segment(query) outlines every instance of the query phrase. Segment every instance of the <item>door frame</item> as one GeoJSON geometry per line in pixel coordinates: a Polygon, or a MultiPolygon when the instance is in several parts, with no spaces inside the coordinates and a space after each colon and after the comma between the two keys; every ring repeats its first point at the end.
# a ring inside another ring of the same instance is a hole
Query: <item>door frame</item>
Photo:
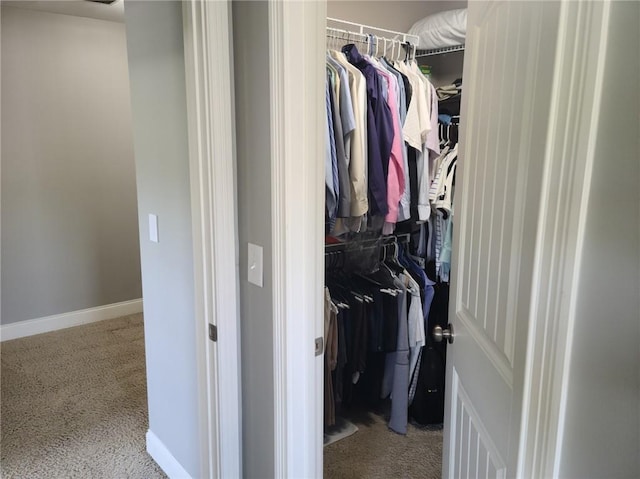
{"type": "Polygon", "coordinates": [[[231,6],[228,0],[215,2],[192,0],[182,4],[183,19],[189,148],[189,157],[193,235],[196,340],[199,431],[200,478],[242,477],[241,392],[237,217],[235,158],[235,106],[234,99],[231,6]],[[209,340],[211,326],[218,328],[216,341],[209,340]]]}
{"type": "MultiPolygon", "coordinates": [[[[324,132],[321,114],[323,77],[324,51],[326,0],[314,3],[269,1],[269,13],[272,108],[272,177],[274,221],[274,287],[275,451],[276,477],[322,477],[322,362],[311,358],[314,336],[322,334],[322,251],[323,198],[321,194],[324,132]],[[302,83],[305,89],[293,87],[302,83]]],[[[575,319],[576,287],[580,272],[580,261],[585,223],[585,211],[594,152],[593,135],[600,103],[610,0],[601,3],[562,1],[558,44],[555,55],[554,89],[547,139],[534,268],[534,283],[529,328],[519,444],[518,477],[557,477],[561,451],[569,362],[575,319]],[[575,113],[571,122],[566,122],[567,112],[575,113]]]]}
{"type": "Polygon", "coordinates": [[[527,349],[517,477],[558,477],[562,449],[571,353],[576,324],[577,296],[589,196],[605,70],[611,0],[599,2],[577,2],[562,0],[559,22],[559,38],[556,51],[551,108],[547,136],[537,232],[527,349]]]}
{"type": "Polygon", "coordinates": [[[274,396],[274,477],[322,477],[322,431],[323,357],[315,355],[314,339],[323,336],[323,292],[324,276],[323,239],[324,191],[323,186],[324,116],[324,68],[326,1],[308,2],[283,2],[279,0],[268,0],[271,109],[271,151],[273,275],[274,396]]]}

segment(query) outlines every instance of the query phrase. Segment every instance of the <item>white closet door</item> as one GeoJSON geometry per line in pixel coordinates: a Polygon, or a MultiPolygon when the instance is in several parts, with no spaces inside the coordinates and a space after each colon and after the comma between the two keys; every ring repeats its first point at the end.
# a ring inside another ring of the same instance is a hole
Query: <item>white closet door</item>
{"type": "Polygon", "coordinates": [[[552,93],[553,61],[557,39],[559,2],[469,1],[467,43],[463,80],[462,128],[456,199],[450,318],[455,336],[447,351],[447,370],[443,477],[454,478],[514,477],[517,464],[533,262],[545,141],[552,93]]]}

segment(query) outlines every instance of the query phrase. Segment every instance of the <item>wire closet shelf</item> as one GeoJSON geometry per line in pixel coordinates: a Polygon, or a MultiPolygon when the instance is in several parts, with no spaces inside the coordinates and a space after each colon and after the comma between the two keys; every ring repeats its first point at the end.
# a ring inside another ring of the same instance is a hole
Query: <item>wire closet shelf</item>
{"type": "Polygon", "coordinates": [[[434,49],[422,50],[416,48],[419,42],[419,36],[349,21],[328,17],[326,29],[327,37],[341,40],[358,42],[365,45],[371,50],[375,49],[378,52],[382,52],[386,55],[390,53],[393,57],[395,52],[402,52],[402,48],[410,48],[409,56],[413,59],[456,52],[465,51],[465,44],[457,45],[434,49]]]}
{"type": "Polygon", "coordinates": [[[423,50],[417,50],[416,55],[415,53],[415,58],[421,58],[431,56],[444,54],[463,51],[465,50],[465,44],[458,45],[450,46],[435,49],[423,50]]]}
{"type": "Polygon", "coordinates": [[[328,16],[326,30],[327,38],[334,38],[340,40],[357,42],[366,45],[371,52],[381,53],[393,56],[408,48],[410,58],[415,58],[417,44],[419,40],[418,36],[377,27],[329,17],[328,16]]]}

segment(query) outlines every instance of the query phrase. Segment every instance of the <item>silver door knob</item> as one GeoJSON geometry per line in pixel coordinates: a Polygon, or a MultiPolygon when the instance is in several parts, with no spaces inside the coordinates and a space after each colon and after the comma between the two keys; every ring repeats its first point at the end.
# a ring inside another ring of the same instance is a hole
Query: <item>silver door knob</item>
{"type": "Polygon", "coordinates": [[[442,342],[444,338],[450,344],[454,342],[454,333],[452,324],[447,324],[447,329],[443,329],[439,326],[434,327],[432,335],[435,342],[442,342]]]}

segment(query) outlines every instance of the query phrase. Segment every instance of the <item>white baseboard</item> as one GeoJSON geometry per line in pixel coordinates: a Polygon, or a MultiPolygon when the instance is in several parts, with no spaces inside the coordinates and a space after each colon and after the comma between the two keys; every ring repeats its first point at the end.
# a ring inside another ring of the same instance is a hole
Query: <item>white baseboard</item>
{"type": "Polygon", "coordinates": [[[29,336],[54,331],[71,327],[143,312],[143,303],[142,299],[136,299],[77,311],[12,323],[0,326],[0,341],[5,341],[29,336]]]}
{"type": "Polygon", "coordinates": [[[170,479],[192,479],[179,462],[175,458],[158,437],[149,429],[146,434],[146,443],[147,451],[149,454],[170,479]]]}

